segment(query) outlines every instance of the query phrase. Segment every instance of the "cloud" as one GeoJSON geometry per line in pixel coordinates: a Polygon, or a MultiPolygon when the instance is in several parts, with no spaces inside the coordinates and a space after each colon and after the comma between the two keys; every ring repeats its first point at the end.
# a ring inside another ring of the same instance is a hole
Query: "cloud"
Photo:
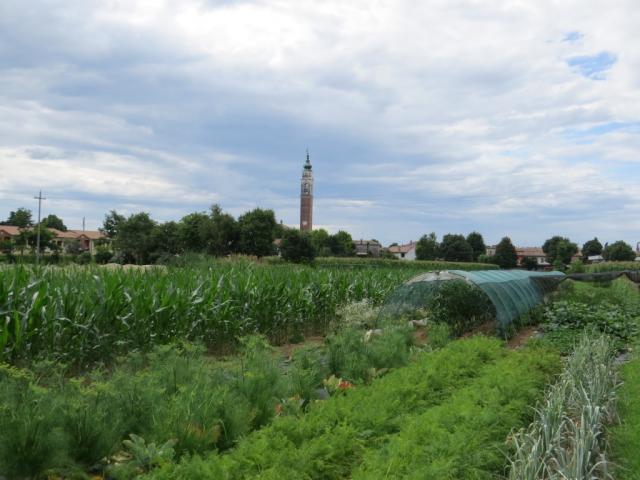
{"type": "Polygon", "coordinates": [[[434,0],[418,4],[407,0],[370,2],[263,1],[35,0],[29,10],[18,0],[5,0],[0,7],[0,218],[19,206],[31,206],[34,192],[42,188],[51,199],[45,208],[77,221],[86,215],[96,226],[108,209],[147,210],[160,219],[172,219],[217,202],[236,215],[256,206],[272,208],[285,223],[297,225],[299,180],[305,147],[310,147],[316,180],[316,222],[387,242],[415,239],[426,232],[481,231],[491,242],[506,234],[523,243],[534,244],[559,231],[581,242],[601,232],[633,242],[639,232],[632,213],[639,178],[640,54],[633,46],[640,15],[631,0],[611,5],[596,1],[483,2],[434,0]]]}

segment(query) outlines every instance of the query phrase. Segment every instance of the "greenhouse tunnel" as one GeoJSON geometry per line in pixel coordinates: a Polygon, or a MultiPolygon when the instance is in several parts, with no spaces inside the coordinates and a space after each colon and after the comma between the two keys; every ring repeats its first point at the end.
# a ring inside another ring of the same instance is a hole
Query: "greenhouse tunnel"
{"type": "Polygon", "coordinates": [[[473,271],[447,270],[445,271],[425,273],[411,279],[394,292],[383,308],[383,315],[395,315],[426,307],[442,282],[457,280],[466,282],[475,286],[485,293],[495,308],[496,319],[501,329],[508,327],[518,316],[526,312],[543,301],[545,295],[556,289],[559,283],[568,278],[563,272],[540,272],[520,270],[491,270],[473,271]]]}

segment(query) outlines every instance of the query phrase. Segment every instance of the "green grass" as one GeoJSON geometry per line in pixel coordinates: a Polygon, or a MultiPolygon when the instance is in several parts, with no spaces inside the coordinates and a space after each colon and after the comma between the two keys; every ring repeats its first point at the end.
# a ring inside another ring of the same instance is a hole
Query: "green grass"
{"type": "Polygon", "coordinates": [[[619,415],[621,423],[609,432],[610,440],[612,447],[612,461],[619,466],[615,471],[615,479],[620,480],[640,480],[640,358],[636,358],[630,362],[624,365],[621,370],[621,376],[624,383],[618,393],[619,397],[618,404],[619,415]]]}

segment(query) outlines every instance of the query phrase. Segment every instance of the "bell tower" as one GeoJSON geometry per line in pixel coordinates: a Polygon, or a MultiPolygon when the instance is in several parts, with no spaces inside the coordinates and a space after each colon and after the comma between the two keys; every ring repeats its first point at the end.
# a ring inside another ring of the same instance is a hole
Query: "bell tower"
{"type": "Polygon", "coordinates": [[[313,174],[308,151],[307,149],[306,160],[303,169],[301,180],[300,209],[300,231],[312,231],[313,197],[313,174]]]}

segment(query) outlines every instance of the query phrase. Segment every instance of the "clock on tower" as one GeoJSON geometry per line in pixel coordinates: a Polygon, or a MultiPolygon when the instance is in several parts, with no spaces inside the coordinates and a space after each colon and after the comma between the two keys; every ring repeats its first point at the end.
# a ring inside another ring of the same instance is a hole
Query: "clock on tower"
{"type": "Polygon", "coordinates": [[[304,166],[301,180],[300,225],[300,231],[311,231],[312,229],[313,192],[313,180],[312,167],[311,165],[308,150],[304,166]]]}

